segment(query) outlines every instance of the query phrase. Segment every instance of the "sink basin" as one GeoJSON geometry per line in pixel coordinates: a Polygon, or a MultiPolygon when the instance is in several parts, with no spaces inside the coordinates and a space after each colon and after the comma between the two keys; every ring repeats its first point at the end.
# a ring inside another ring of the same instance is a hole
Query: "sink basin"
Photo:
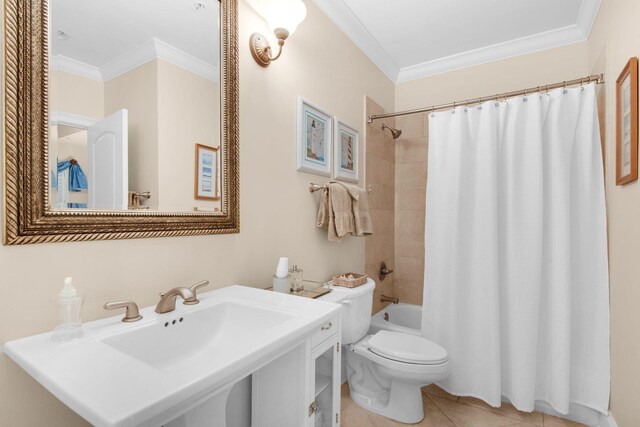
{"type": "Polygon", "coordinates": [[[122,323],[120,315],[83,324],[84,335],[73,343],[52,343],[50,332],[7,342],[4,347],[5,353],[60,400],[93,425],[109,427],[146,427],[167,425],[205,402],[210,404],[212,425],[224,425],[225,404],[229,391],[234,384],[302,343],[322,325],[339,314],[340,306],[336,304],[235,285],[199,295],[200,303],[196,305],[184,305],[178,301],[175,312],[156,314],[153,306],[140,310],[143,320],[133,323],[122,323]]]}
{"type": "Polygon", "coordinates": [[[293,314],[237,301],[222,301],[194,310],[186,310],[178,315],[174,315],[166,320],[162,319],[133,329],[120,331],[97,339],[119,351],[157,368],[169,371],[201,355],[207,350],[215,352],[229,352],[235,343],[253,340],[273,327],[293,318],[293,314]]]}

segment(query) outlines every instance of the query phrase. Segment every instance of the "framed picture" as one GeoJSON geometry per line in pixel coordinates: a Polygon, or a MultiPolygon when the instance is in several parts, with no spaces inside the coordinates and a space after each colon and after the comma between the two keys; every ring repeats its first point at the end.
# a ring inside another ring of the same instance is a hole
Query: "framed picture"
{"type": "Polygon", "coordinates": [[[629,61],[620,75],[617,81],[616,100],[616,185],[625,185],[638,179],[638,58],[632,57],[629,61]]]}
{"type": "Polygon", "coordinates": [[[358,182],[358,131],[336,118],[335,121],[334,152],[335,160],[334,158],[333,176],[334,178],[352,182],[358,182]]]}
{"type": "Polygon", "coordinates": [[[331,142],[332,120],[329,114],[300,97],[298,97],[297,132],[297,170],[324,176],[331,176],[331,142]]]}
{"type": "Polygon", "coordinates": [[[196,144],[195,173],[195,191],[194,198],[198,200],[219,200],[218,183],[219,147],[211,147],[199,144],[196,144]]]}

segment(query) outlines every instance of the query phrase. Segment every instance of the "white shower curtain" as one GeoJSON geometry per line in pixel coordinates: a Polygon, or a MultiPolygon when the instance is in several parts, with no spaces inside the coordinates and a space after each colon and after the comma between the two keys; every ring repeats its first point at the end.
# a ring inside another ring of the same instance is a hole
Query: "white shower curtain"
{"type": "Polygon", "coordinates": [[[494,406],[499,406],[503,395],[520,410],[533,411],[535,401],[545,401],[560,413],[568,414],[570,402],[607,414],[609,394],[609,334],[608,273],[604,181],[595,89],[593,85],[495,102],[430,115],[426,229],[426,248],[423,335],[445,347],[450,357],[451,375],[438,385],[454,394],[479,398],[494,406]]]}

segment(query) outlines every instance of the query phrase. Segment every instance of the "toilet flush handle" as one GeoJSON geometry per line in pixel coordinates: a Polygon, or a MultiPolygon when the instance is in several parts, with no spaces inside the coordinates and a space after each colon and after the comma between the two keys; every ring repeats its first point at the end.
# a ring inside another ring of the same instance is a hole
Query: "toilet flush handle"
{"type": "Polygon", "coordinates": [[[344,305],[351,306],[353,305],[353,304],[352,300],[344,300],[340,302],[344,305]]]}

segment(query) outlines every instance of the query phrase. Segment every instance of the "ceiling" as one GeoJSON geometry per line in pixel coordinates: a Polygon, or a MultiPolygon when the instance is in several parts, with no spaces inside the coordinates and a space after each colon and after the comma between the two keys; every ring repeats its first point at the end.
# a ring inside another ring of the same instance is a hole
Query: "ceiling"
{"type": "Polygon", "coordinates": [[[587,39],[602,0],[396,0],[391,2],[364,0],[314,0],[317,4],[392,81],[401,82],[518,55],[582,41],[587,39]]]}
{"type": "Polygon", "coordinates": [[[67,64],[84,64],[89,71],[92,67],[99,70],[111,64],[128,62],[133,64],[133,52],[139,58],[171,50],[173,57],[180,57],[205,66],[218,68],[219,56],[219,2],[215,0],[51,0],[51,52],[54,65],[58,63],[67,64]],[[67,37],[61,40],[58,36],[58,31],[63,31],[67,37]]]}

